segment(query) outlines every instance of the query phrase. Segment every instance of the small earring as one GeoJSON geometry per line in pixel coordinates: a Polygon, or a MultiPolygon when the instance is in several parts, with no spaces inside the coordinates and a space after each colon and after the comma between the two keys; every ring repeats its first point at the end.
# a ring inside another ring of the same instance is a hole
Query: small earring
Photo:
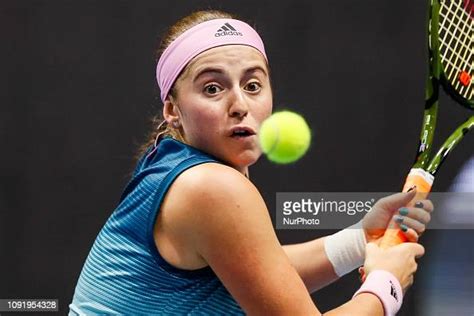
{"type": "Polygon", "coordinates": [[[176,120],[172,122],[172,124],[174,128],[178,128],[180,124],[179,121],[176,120]]]}

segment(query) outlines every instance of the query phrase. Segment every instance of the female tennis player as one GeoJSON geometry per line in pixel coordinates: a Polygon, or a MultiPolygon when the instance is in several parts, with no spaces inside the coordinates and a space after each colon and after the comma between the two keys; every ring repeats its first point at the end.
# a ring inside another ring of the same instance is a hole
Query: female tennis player
{"type": "Polygon", "coordinates": [[[401,306],[403,294],[412,283],[417,266],[415,259],[424,253],[423,247],[415,242],[429,221],[433,206],[428,199],[411,208],[401,208],[414,197],[414,192],[396,194],[380,200],[357,227],[348,228],[333,235],[296,245],[282,246],[278,241],[262,196],[249,179],[248,168],[262,155],[256,138],[260,125],[272,112],[272,89],[270,83],[270,71],[262,39],[251,26],[221,11],[200,11],[187,16],[172,27],[164,39],[156,71],[163,104],[163,120],[145,146],[133,176],[124,191],[120,203],[99,234],[86,261],[76,287],[69,315],[118,314],[178,314],[201,315],[216,314],[321,315],[310,296],[311,292],[326,285],[363,264],[367,278],[351,300],[326,314],[338,315],[394,315],[401,306]],[[411,241],[383,251],[375,243],[391,220],[397,220],[411,241]]]}

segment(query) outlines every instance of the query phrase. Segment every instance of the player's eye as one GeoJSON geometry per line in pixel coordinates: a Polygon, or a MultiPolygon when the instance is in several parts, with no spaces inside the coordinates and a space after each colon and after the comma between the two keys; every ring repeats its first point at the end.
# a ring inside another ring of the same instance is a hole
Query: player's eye
{"type": "Polygon", "coordinates": [[[261,87],[260,83],[255,81],[251,82],[249,82],[245,87],[244,89],[250,92],[256,92],[260,91],[261,87]]]}
{"type": "Polygon", "coordinates": [[[204,87],[204,91],[205,93],[210,95],[214,95],[222,91],[222,88],[215,84],[209,84],[204,87]]]}

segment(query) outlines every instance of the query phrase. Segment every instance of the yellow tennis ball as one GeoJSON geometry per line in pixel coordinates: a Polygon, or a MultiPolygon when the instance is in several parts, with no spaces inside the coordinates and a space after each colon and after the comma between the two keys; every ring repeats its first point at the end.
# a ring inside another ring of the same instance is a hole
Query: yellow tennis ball
{"type": "Polygon", "coordinates": [[[294,162],[302,157],[309,148],[311,140],[311,132],[304,118],[299,114],[289,111],[281,111],[273,114],[262,123],[259,133],[259,139],[262,150],[267,156],[270,161],[283,164],[294,162]]]}

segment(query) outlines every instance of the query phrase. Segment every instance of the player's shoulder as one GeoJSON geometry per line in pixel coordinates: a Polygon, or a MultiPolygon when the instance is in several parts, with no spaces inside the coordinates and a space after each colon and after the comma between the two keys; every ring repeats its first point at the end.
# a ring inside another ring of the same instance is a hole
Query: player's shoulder
{"type": "Polygon", "coordinates": [[[253,184],[241,173],[235,169],[226,165],[218,163],[203,163],[188,169],[179,176],[175,181],[175,186],[188,191],[189,194],[194,195],[204,194],[229,193],[244,190],[253,190],[253,184]]]}
{"type": "MultiPolygon", "coordinates": [[[[258,207],[258,201],[263,199],[254,193],[249,180],[235,169],[219,163],[204,163],[192,167],[182,172],[173,182],[168,190],[160,207],[160,211],[156,220],[155,233],[155,239],[160,251],[169,262],[173,262],[177,267],[194,267],[203,265],[203,260],[199,253],[205,245],[212,245],[219,248],[219,242],[226,237],[233,239],[236,235],[228,236],[233,232],[228,229],[222,230],[222,227],[239,227],[245,224],[240,215],[242,209],[248,212],[256,207],[248,203],[254,203],[258,207]]],[[[265,211],[254,211],[257,219],[252,222],[259,224],[265,216],[265,211]]]]}
{"type": "Polygon", "coordinates": [[[237,170],[231,167],[217,163],[204,163],[188,169],[178,176],[172,185],[167,195],[167,201],[171,201],[171,204],[174,209],[180,209],[190,217],[201,216],[215,216],[215,211],[218,210],[220,214],[231,213],[237,208],[241,207],[254,208],[254,206],[260,206],[264,207],[264,202],[262,197],[252,182],[237,170]]]}

